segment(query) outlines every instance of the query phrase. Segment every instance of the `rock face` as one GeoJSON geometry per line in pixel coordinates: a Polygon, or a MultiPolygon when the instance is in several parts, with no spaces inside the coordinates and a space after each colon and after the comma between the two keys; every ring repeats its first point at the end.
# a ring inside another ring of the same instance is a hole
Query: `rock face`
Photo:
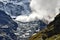
{"type": "Polygon", "coordinates": [[[54,21],[53,21],[48,25],[47,26],[47,27],[39,32],[35,35],[32,36],[32,38],[31,36],[29,40],[60,40],[60,14],[56,16],[54,21]]]}
{"type": "Polygon", "coordinates": [[[14,35],[14,31],[16,31],[18,26],[16,22],[13,21],[11,17],[4,12],[5,11],[0,10],[0,40],[17,40],[17,38],[15,34],[14,35]]]}

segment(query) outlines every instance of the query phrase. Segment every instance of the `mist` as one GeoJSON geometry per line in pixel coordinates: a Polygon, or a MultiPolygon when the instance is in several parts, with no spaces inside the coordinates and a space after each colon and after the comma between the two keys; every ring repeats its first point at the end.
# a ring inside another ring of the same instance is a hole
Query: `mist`
{"type": "Polygon", "coordinates": [[[41,20],[46,23],[49,23],[54,20],[55,16],[59,14],[60,2],[60,0],[31,0],[30,5],[32,12],[27,16],[28,15],[23,15],[17,16],[15,20],[23,22],[28,22],[37,20],[41,20]]]}

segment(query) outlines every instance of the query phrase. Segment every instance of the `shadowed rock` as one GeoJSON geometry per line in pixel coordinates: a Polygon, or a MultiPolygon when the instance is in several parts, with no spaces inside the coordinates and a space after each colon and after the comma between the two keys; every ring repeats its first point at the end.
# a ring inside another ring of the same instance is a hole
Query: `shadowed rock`
{"type": "MultiPolygon", "coordinates": [[[[5,38],[5,40],[9,40],[7,39],[9,36],[10,40],[13,39],[13,40],[17,40],[17,36],[14,34],[14,31],[16,31],[17,30],[18,24],[12,20],[12,18],[4,12],[4,11],[0,10],[0,34],[2,34],[0,36],[2,35],[2,38],[5,38]],[[4,37],[4,36],[6,36],[4,37]],[[6,38],[6,37],[8,37],[6,38]]],[[[4,40],[4,39],[3,40],[4,40]]]]}

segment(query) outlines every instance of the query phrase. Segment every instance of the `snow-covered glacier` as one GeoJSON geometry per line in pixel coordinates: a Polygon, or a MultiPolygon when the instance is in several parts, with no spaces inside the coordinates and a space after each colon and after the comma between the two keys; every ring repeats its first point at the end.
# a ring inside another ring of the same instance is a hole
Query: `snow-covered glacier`
{"type": "MultiPolygon", "coordinates": [[[[49,22],[53,21],[53,20],[56,15],[56,14],[54,14],[54,16],[53,15],[51,15],[52,13],[55,13],[55,7],[57,6],[55,4],[56,1],[52,0],[52,2],[48,0],[48,1],[46,0],[46,3],[44,3],[44,0],[41,1],[40,0],[37,1],[37,0],[0,0],[0,31],[1,33],[0,33],[0,40],[28,40],[28,38],[46,27],[49,22]],[[40,2],[42,2],[41,4],[40,2]],[[49,3],[47,4],[47,2],[49,3]],[[54,6],[52,6],[53,4],[54,6]],[[40,4],[39,3],[40,3],[40,4]],[[50,3],[51,3],[51,4],[50,3]],[[45,5],[46,4],[46,5],[45,5]],[[41,8],[40,7],[41,7],[41,8]],[[47,11],[48,10],[48,11],[47,11]],[[51,13],[51,14],[50,13],[51,13]],[[47,15],[48,14],[48,15],[47,15]],[[52,17],[53,17],[53,18],[52,17]],[[50,20],[51,19],[51,20],[50,20]]],[[[59,4],[58,4],[59,5],[59,4]]],[[[58,8],[59,8],[59,7],[58,8]]],[[[58,11],[58,10],[57,10],[58,11]]]]}
{"type": "Polygon", "coordinates": [[[0,11],[0,40],[28,40],[30,36],[38,32],[43,29],[45,29],[43,28],[47,25],[45,23],[40,20],[33,21],[29,22],[19,22],[15,20],[12,20],[14,19],[9,16],[11,15],[6,14],[5,11],[1,10],[0,11]]]}
{"type": "Polygon", "coordinates": [[[7,14],[13,17],[15,17],[21,15],[26,15],[30,14],[31,10],[29,4],[30,4],[30,0],[0,0],[0,10],[4,10],[7,14]]]}

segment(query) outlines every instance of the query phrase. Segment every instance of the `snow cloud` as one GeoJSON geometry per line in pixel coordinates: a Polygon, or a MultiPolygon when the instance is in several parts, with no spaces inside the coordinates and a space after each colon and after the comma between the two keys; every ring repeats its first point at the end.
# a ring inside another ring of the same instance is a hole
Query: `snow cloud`
{"type": "Polygon", "coordinates": [[[48,23],[54,20],[54,17],[58,14],[60,6],[59,3],[60,5],[60,0],[31,0],[30,5],[32,11],[30,15],[29,13],[29,16],[21,15],[16,18],[17,21],[26,22],[28,22],[38,20],[42,20],[43,22],[43,20],[48,22],[48,23]]]}

